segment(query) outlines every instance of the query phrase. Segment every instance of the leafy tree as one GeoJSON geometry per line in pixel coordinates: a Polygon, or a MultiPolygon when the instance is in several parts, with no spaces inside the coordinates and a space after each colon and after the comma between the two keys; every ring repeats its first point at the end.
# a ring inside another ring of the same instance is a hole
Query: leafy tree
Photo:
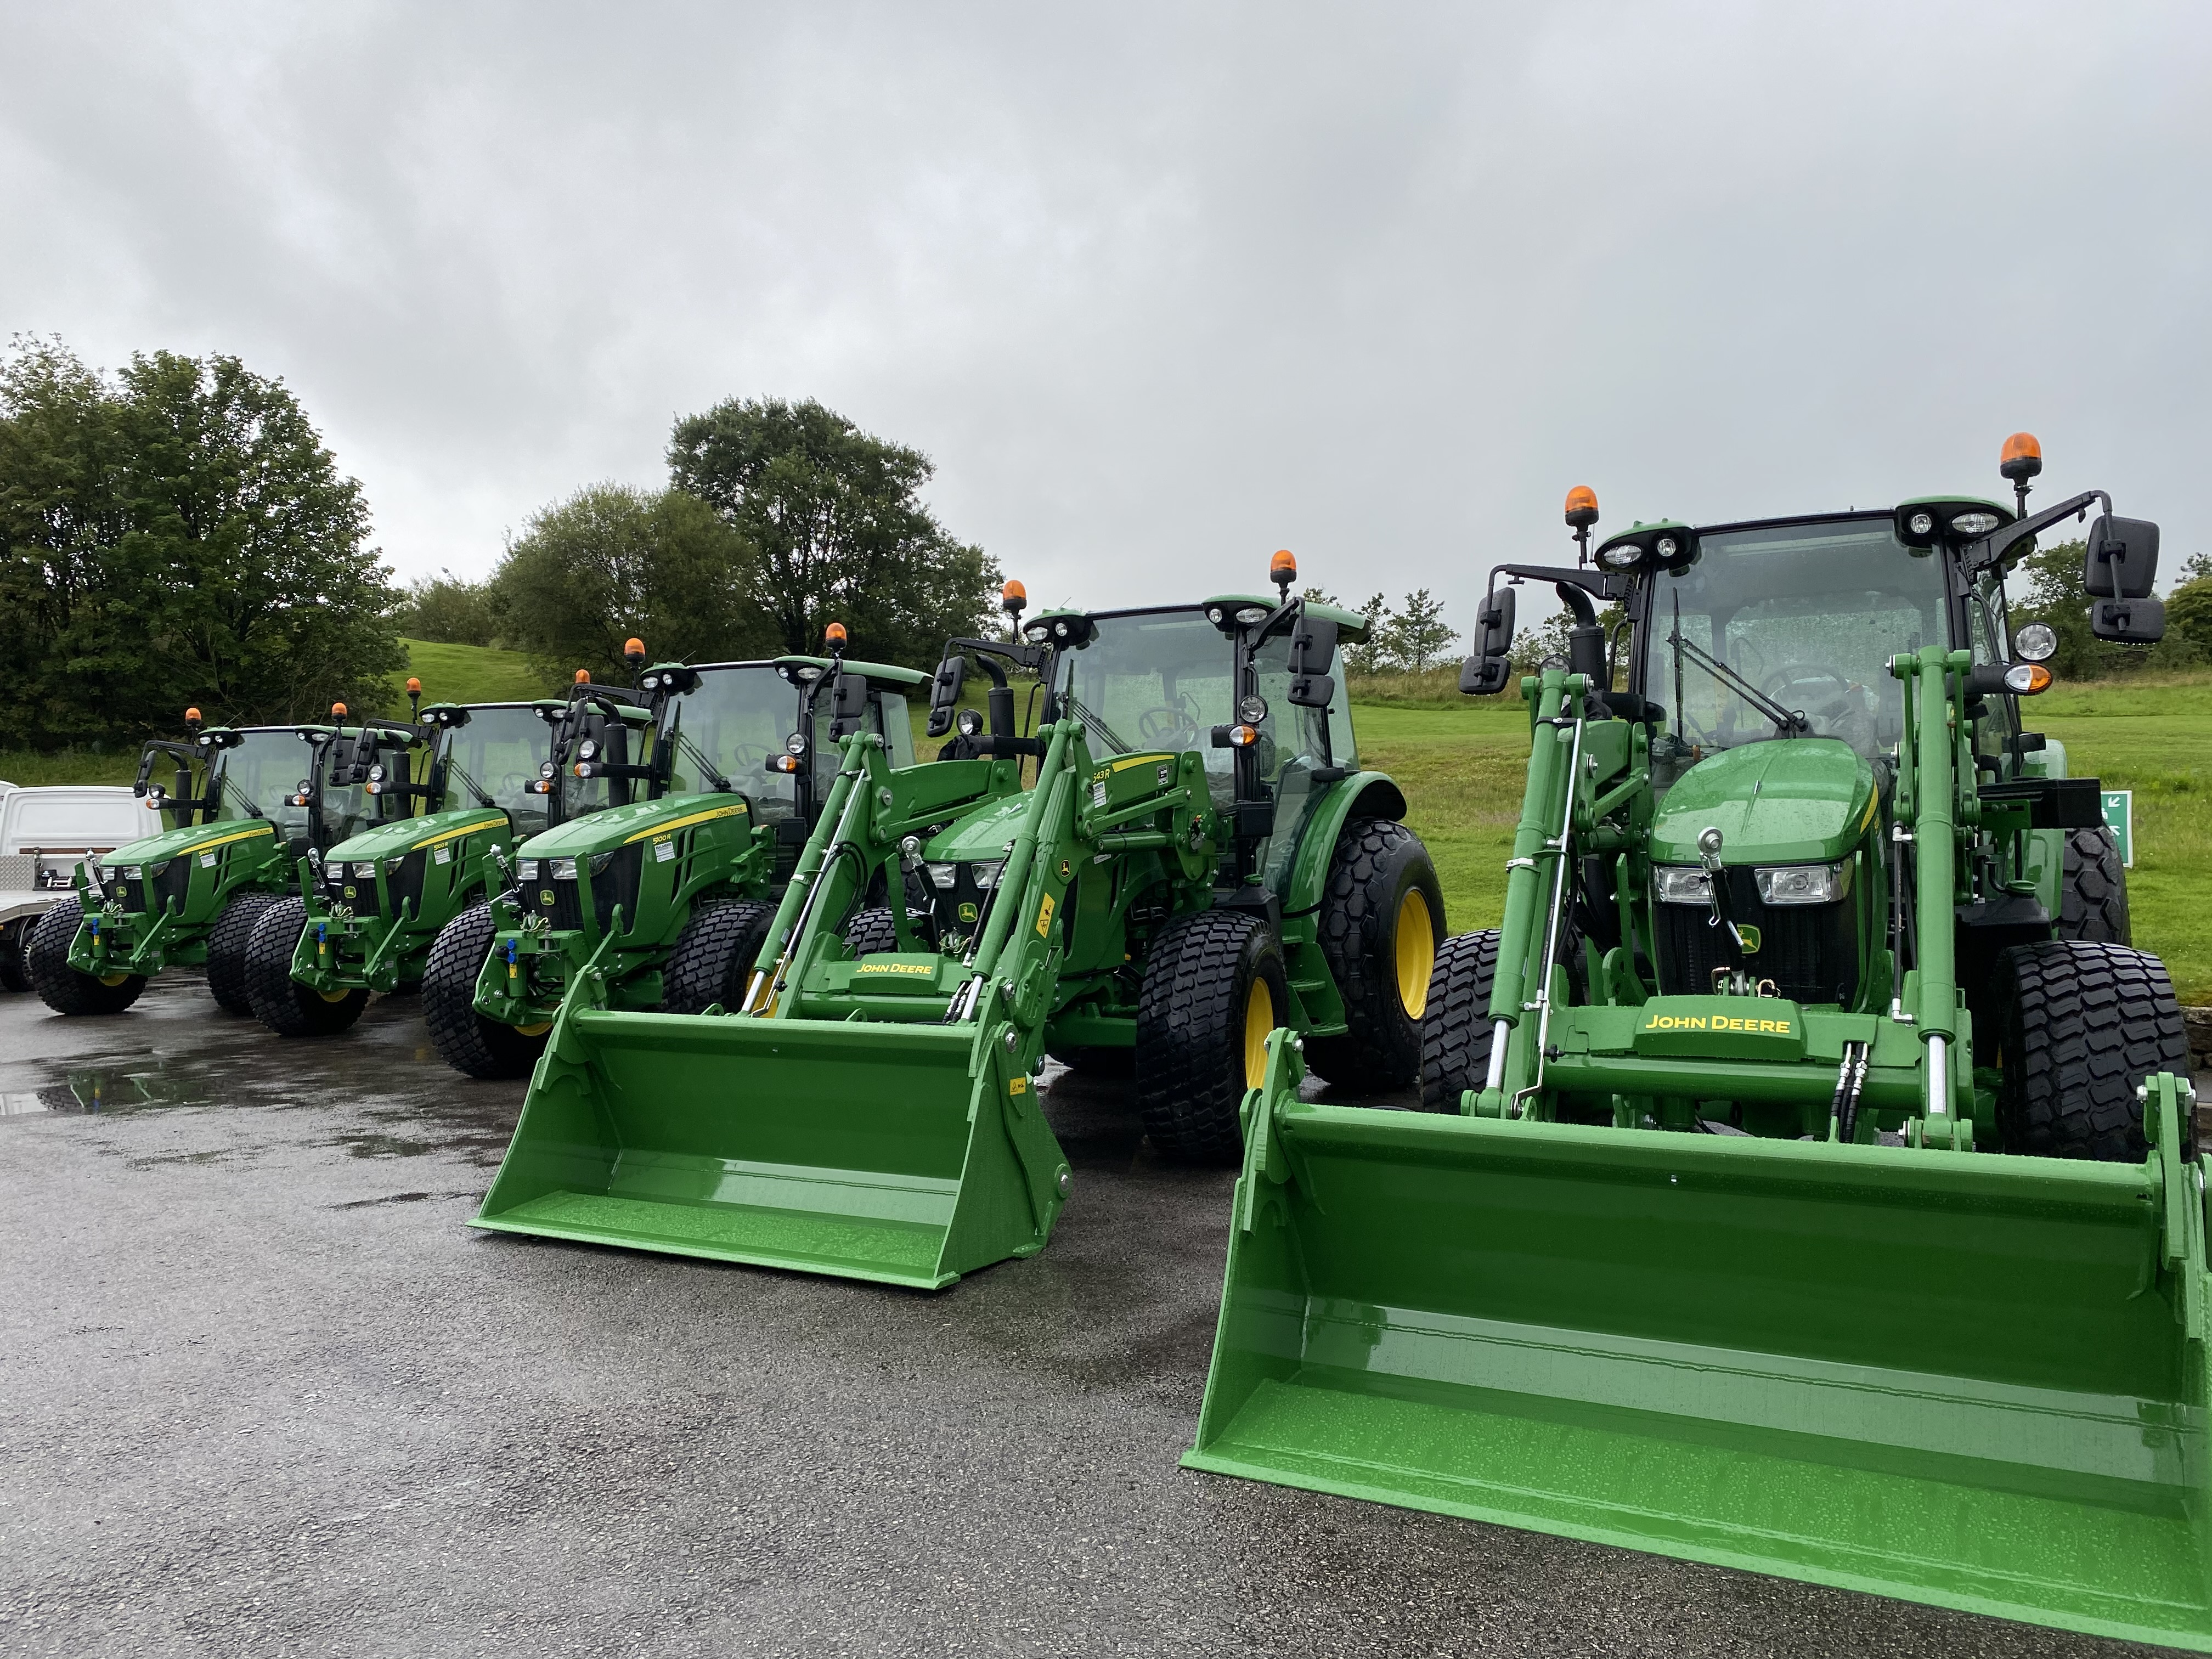
{"type": "Polygon", "coordinates": [[[1385,596],[1378,591],[1354,609],[1368,621],[1368,634],[1364,641],[1343,646],[1341,652],[1347,676],[1372,677],[1383,671],[1387,661],[1384,641],[1387,630],[1388,608],[1385,596]]]}
{"type": "Polygon", "coordinates": [[[388,617],[396,597],[368,537],[368,514],[357,482],[342,476],[301,406],[282,383],[252,374],[236,357],[138,354],[112,378],[91,370],[58,341],[16,339],[0,370],[0,603],[17,624],[0,637],[0,662],[11,675],[21,739],[34,744],[118,740],[175,730],[183,705],[196,702],[212,719],[250,724],[307,719],[341,699],[359,708],[385,702],[386,676],[404,662],[388,617]]]}
{"type": "Polygon", "coordinates": [[[934,469],[921,453],[874,437],[816,401],[730,400],[676,424],[668,455],[676,486],[708,503],[760,556],[757,593],[786,651],[816,653],[829,621],[846,623],[856,656],[901,662],[933,662],[948,636],[972,634],[993,618],[1000,570],[979,547],[959,541],[943,528],[917,496],[934,469]]]}
{"type": "Polygon", "coordinates": [[[1402,671],[1415,673],[1425,672],[1460,635],[1442,620],[1443,603],[1424,587],[1407,594],[1401,606],[1387,613],[1376,630],[1381,635],[1381,649],[1385,660],[1402,671]]]}
{"type": "Polygon", "coordinates": [[[507,548],[486,597],[506,640],[555,669],[588,668],[595,679],[628,683],[623,647],[632,635],[641,639],[653,659],[706,661],[775,653],[779,645],[772,620],[754,596],[762,580],[757,553],[707,504],[679,489],[653,492],[609,483],[592,486],[534,515],[507,548]]]}
{"type": "Polygon", "coordinates": [[[2212,556],[2199,552],[2185,563],[2179,573],[2179,579],[2166,601],[2168,638],[2187,641],[2203,653],[2212,654],[2212,556]]]}
{"type": "Polygon", "coordinates": [[[490,581],[470,582],[446,569],[434,577],[419,579],[407,586],[405,600],[395,620],[403,637],[437,642],[489,647],[504,638],[504,594],[490,581]]]}

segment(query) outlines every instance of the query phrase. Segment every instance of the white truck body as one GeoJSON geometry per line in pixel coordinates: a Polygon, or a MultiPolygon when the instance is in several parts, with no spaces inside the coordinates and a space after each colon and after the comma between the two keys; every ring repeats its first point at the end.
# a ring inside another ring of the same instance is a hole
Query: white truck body
{"type": "Polygon", "coordinates": [[[127,787],[106,786],[54,786],[11,788],[0,794],[0,927],[37,915],[71,895],[74,869],[80,860],[160,831],[167,824],[127,787]]]}

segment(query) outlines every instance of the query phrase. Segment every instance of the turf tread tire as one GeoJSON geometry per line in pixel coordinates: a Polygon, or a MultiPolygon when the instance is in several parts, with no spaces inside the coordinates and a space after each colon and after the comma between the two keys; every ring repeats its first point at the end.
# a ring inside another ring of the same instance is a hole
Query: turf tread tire
{"type": "Polygon", "coordinates": [[[1999,956],[1994,990],[2001,1076],[1996,1113],[2007,1152],[2038,1156],[2136,1163],[2147,1154],[2136,1086],[2161,1069],[2187,1076],[2188,1054],[2185,1024],[2166,969],[2157,957],[2121,945],[2063,940],[2012,947],[1999,956]]]}
{"type": "Polygon", "coordinates": [[[246,978],[246,959],[254,930],[270,908],[280,902],[276,895],[256,891],[234,892],[221,909],[208,938],[205,969],[208,988],[219,1006],[227,1012],[248,1017],[254,1013],[246,978]]]}
{"type": "Polygon", "coordinates": [[[1448,938],[1438,951],[1422,1024],[1421,1106],[1427,1112],[1459,1114],[1462,1093],[1484,1088],[1495,1031],[1489,1014],[1501,934],[1494,929],[1448,938]]]}
{"type": "Polygon", "coordinates": [[[527,1036],[513,1027],[483,1018],[474,1007],[475,988],[498,931],[489,901],[471,907],[448,922],[431,946],[421,986],[425,1024],[434,1046],[448,1064],[467,1075],[489,1081],[528,1075],[544,1048],[547,1033],[527,1036]]]}
{"type": "Polygon", "coordinates": [[[141,995],[147,981],[144,975],[129,975],[119,985],[109,986],[69,966],[68,953],[82,921],[82,901],[72,896],[46,912],[32,933],[23,954],[33,988],[52,1010],[68,1016],[100,1016],[118,1014],[128,1009],[141,995]]]}
{"type": "Polygon", "coordinates": [[[2131,943],[2131,923],[2126,885],[2126,872],[2113,832],[2106,826],[2067,830],[2062,860],[2061,908],[2057,930],[2059,939],[2128,945],[2131,943]]]}
{"type": "Polygon", "coordinates": [[[1395,959],[1396,928],[1406,890],[1417,885],[1422,891],[1440,948],[1444,909],[1439,881],[1425,846],[1413,832],[1395,820],[1356,817],[1346,823],[1333,851],[1329,878],[1318,916],[1318,939],[1344,1002],[1349,1030],[1345,1036],[1308,1038],[1304,1057],[1310,1068],[1333,1084],[1379,1091],[1417,1084],[1422,1066],[1422,1022],[1407,1012],[1399,994],[1395,959]]]}
{"type": "Polygon", "coordinates": [[[777,912],[775,905],[756,901],[716,902],[696,911],[679,935],[664,969],[661,1012],[696,1015],[719,1003],[726,1011],[739,1006],[756,960],[777,912]]]}
{"type": "Polygon", "coordinates": [[[858,911],[846,925],[844,936],[854,958],[866,955],[897,950],[896,923],[890,907],[882,905],[858,911]]]}
{"type": "Polygon", "coordinates": [[[292,976],[292,964],[307,921],[305,900],[296,896],[279,900],[264,909],[249,942],[245,960],[245,978],[252,1012],[270,1031],[285,1037],[332,1036],[351,1028],[365,1008],[370,994],[366,988],[356,988],[335,1003],[292,976]]]}
{"type": "Polygon", "coordinates": [[[1139,1000],[1134,1066],[1139,1118],[1157,1149],[1165,1157],[1187,1162],[1229,1163],[1241,1156],[1243,1135],[1240,1109],[1246,1090],[1243,1027],[1250,988],[1255,975],[1267,979],[1279,1025],[1285,1019],[1290,1001],[1279,946],[1266,923],[1244,912],[1208,909],[1170,921],[1152,940],[1139,1000]]]}

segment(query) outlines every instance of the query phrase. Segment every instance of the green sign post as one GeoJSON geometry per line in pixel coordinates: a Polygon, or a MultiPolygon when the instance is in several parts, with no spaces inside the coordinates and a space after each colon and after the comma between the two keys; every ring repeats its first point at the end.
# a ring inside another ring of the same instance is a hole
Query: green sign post
{"type": "Polygon", "coordinates": [[[2101,804],[2104,820],[2112,834],[2123,860],[2124,867],[2133,868],[2132,826],[2132,792],[2129,790],[2108,790],[2101,791],[2101,804]]]}

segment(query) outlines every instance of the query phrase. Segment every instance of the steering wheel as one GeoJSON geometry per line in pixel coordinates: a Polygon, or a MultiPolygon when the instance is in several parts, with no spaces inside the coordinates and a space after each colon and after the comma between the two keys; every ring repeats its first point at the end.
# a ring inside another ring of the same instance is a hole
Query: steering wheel
{"type": "Polygon", "coordinates": [[[1187,694],[1178,699],[1178,705],[1163,705],[1146,709],[1138,717],[1139,735],[1147,743],[1156,743],[1173,733],[1196,730],[1200,723],[1201,711],[1179,705],[1190,703],[1187,694]]]}
{"type": "Polygon", "coordinates": [[[764,744],[737,744],[731,746],[731,774],[748,769],[764,772],[771,757],[772,751],[764,744]]]}
{"type": "Polygon", "coordinates": [[[1760,689],[1787,706],[1793,705],[1792,693],[1800,686],[1830,682],[1836,687],[1834,696],[1820,708],[1802,711],[1826,717],[1843,708],[1851,695],[1853,682],[1843,671],[1829,664],[1788,664],[1763,678],[1760,689]]]}

